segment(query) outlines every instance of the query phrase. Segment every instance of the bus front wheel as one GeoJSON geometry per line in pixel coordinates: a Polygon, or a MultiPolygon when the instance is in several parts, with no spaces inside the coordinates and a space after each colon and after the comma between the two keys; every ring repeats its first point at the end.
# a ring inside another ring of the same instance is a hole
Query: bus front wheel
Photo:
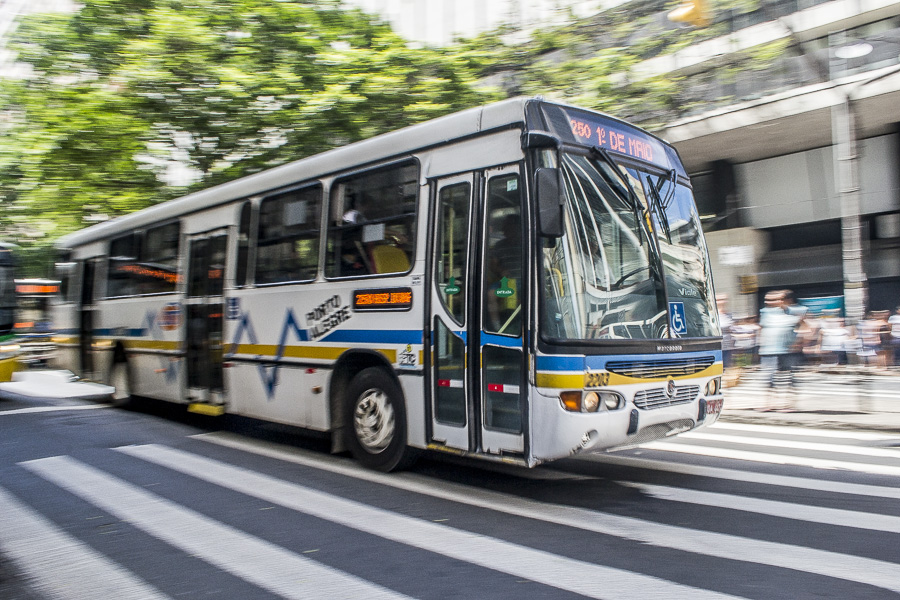
{"type": "Polygon", "coordinates": [[[401,469],[411,464],[412,454],[406,443],[406,418],[401,389],[396,381],[381,368],[371,367],[360,371],[351,381],[346,391],[345,412],[345,429],[348,447],[355,458],[366,467],[385,472],[401,469]]]}

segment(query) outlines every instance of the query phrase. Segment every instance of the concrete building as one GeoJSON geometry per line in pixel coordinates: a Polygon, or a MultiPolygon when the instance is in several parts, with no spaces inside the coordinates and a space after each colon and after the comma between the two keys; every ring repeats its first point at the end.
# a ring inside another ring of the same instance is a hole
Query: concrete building
{"type": "Polygon", "coordinates": [[[755,314],[761,295],[768,289],[791,288],[797,297],[844,296],[852,319],[855,290],[865,290],[868,309],[891,309],[900,304],[900,56],[900,2],[893,0],[838,0],[827,2],[793,0],[764,3],[757,21],[735,26],[729,35],[641,64],[644,73],[684,75],[687,87],[694,85],[709,100],[700,111],[667,125],[659,134],[677,146],[695,183],[698,201],[708,233],[717,289],[730,295],[734,313],[755,314]],[[785,53],[764,71],[739,73],[731,82],[714,81],[731,55],[780,40],[787,42],[785,53]]]}

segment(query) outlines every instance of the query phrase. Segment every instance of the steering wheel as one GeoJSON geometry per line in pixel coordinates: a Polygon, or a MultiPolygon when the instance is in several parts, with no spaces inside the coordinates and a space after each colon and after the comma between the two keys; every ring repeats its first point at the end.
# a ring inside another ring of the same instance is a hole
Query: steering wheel
{"type": "Polygon", "coordinates": [[[621,286],[626,280],[635,275],[647,269],[644,265],[643,267],[639,267],[627,273],[618,279],[612,286],[613,288],[617,288],[621,286]]]}

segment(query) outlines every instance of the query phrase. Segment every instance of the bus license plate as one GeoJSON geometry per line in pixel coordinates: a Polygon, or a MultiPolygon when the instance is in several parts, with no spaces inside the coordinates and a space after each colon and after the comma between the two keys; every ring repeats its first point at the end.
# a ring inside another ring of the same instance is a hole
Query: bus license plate
{"type": "Polygon", "coordinates": [[[720,413],[723,405],[723,398],[707,400],[707,414],[711,415],[720,413]]]}

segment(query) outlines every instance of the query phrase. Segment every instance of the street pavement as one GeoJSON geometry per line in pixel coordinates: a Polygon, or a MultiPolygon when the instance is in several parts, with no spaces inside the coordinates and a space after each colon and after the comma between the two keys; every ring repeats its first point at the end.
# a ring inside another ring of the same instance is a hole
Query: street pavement
{"type": "Polygon", "coordinates": [[[726,380],[733,380],[725,390],[725,402],[719,421],[745,423],[800,426],[833,429],[850,429],[900,432],[900,370],[869,370],[856,368],[843,371],[832,370],[825,372],[814,369],[804,370],[797,374],[793,387],[773,391],[769,388],[765,373],[758,369],[743,371],[738,378],[734,372],[726,373],[726,380]]]}

